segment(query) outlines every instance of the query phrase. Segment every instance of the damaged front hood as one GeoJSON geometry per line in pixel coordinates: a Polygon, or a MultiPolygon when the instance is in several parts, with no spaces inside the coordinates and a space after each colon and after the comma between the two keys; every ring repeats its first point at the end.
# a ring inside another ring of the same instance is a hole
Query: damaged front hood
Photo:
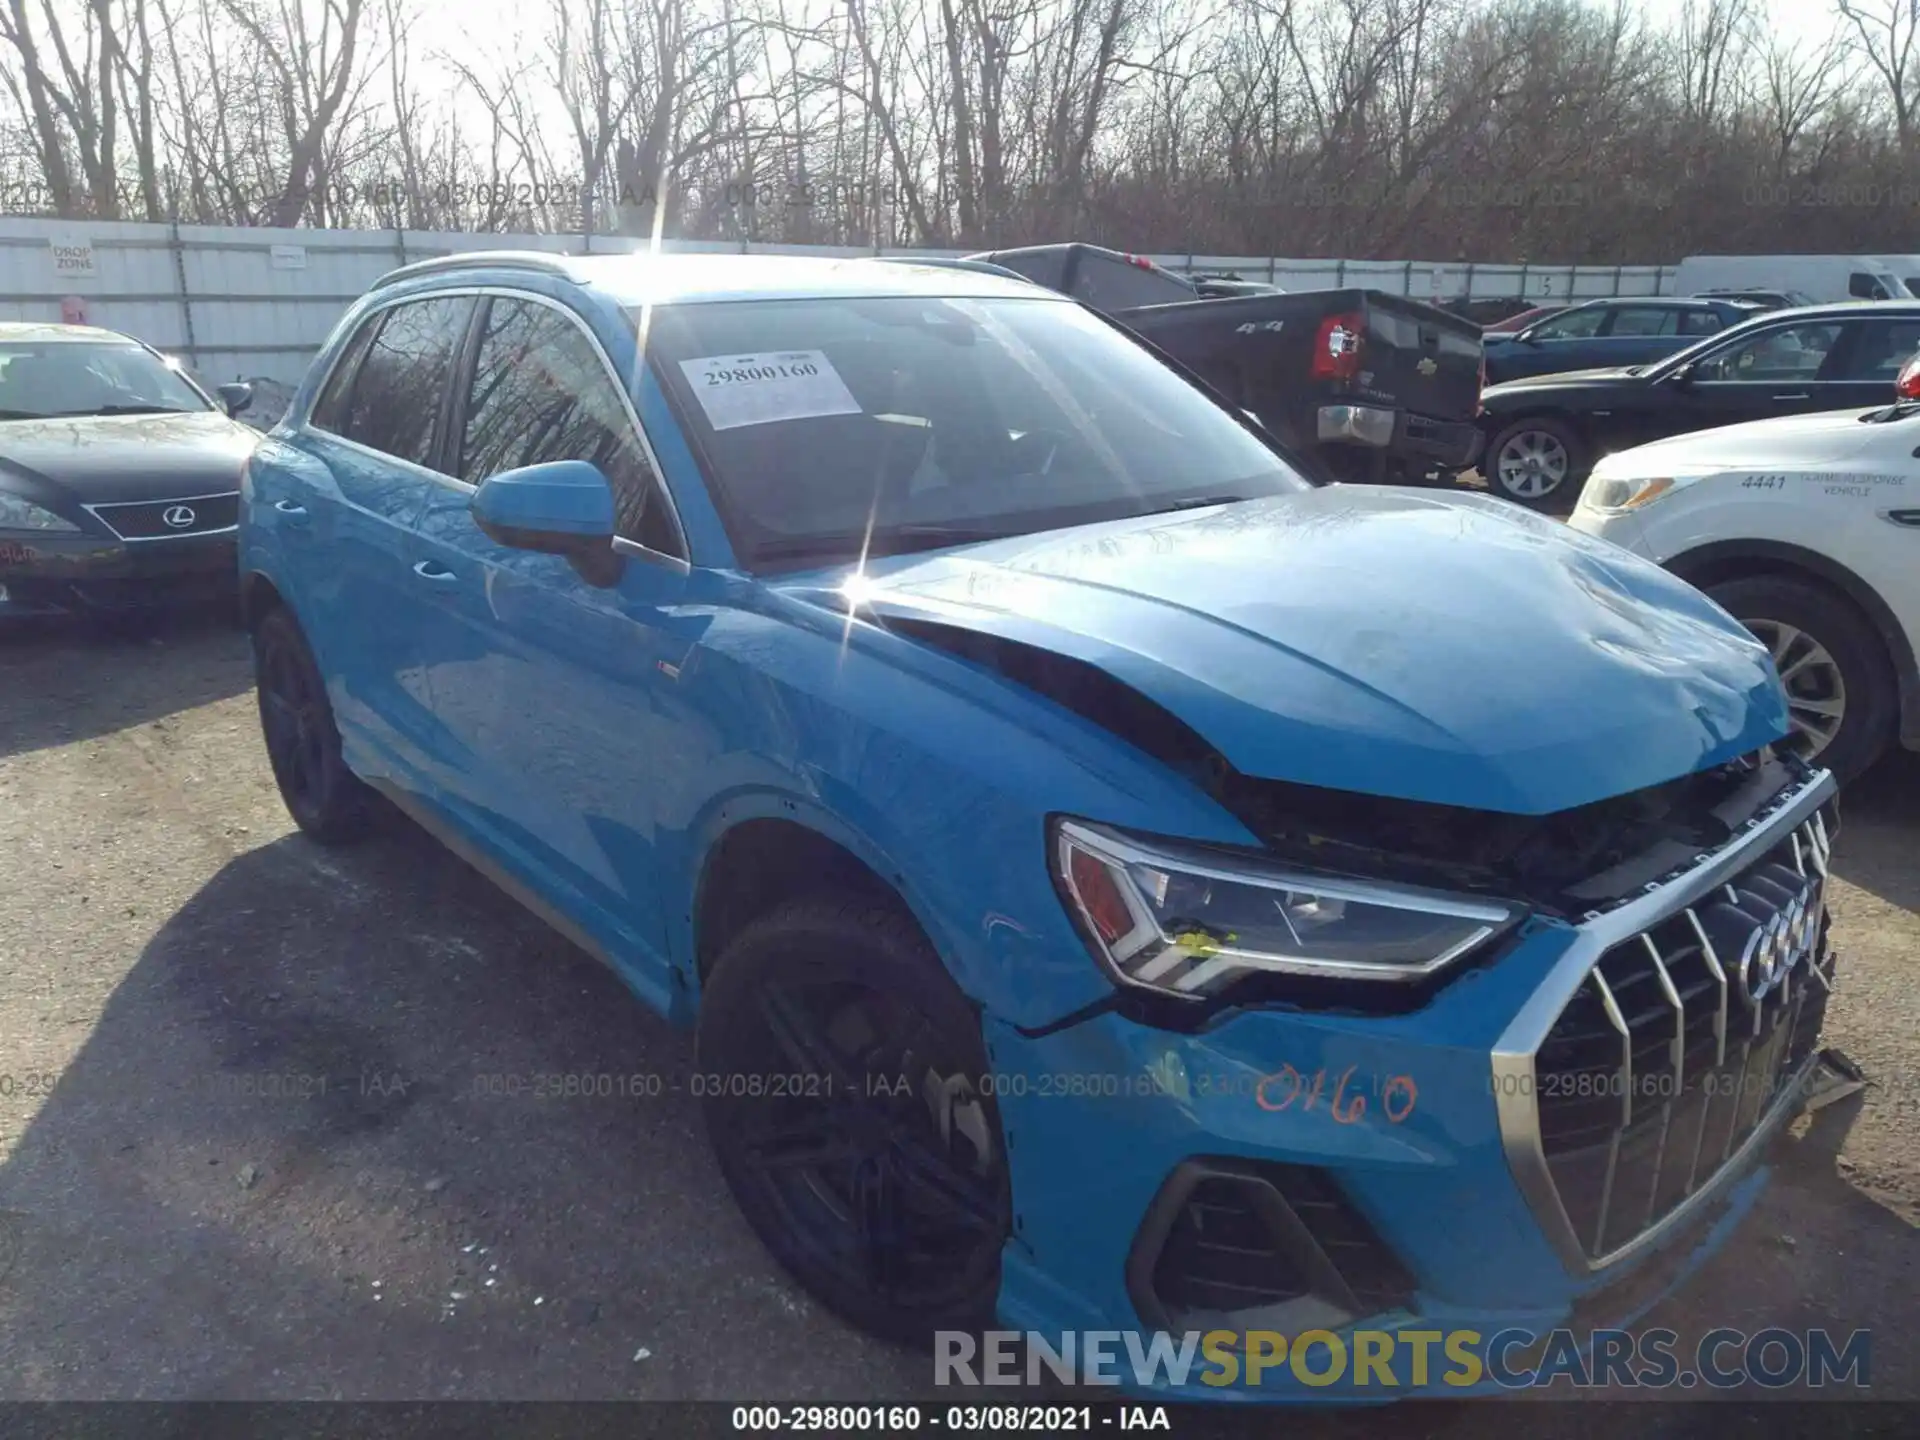
{"type": "Polygon", "coordinates": [[[1338,485],[1300,494],[872,562],[859,588],[865,613],[927,635],[931,626],[992,636],[1095,665],[1181,719],[1243,774],[1334,789],[1519,814],[1548,814],[1644,787],[1747,753],[1787,732],[1784,698],[1765,650],[1706,597],[1652,565],[1544,519],[1484,498],[1338,485]]]}

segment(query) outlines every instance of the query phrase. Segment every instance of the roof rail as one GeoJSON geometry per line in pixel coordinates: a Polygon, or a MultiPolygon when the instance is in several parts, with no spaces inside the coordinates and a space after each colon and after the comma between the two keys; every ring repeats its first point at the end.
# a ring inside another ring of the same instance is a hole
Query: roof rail
{"type": "Polygon", "coordinates": [[[497,251],[475,250],[424,259],[395,269],[378,278],[369,289],[376,290],[417,277],[470,269],[501,269],[522,270],[571,279],[571,273],[564,262],[570,257],[539,251],[497,251]]]}

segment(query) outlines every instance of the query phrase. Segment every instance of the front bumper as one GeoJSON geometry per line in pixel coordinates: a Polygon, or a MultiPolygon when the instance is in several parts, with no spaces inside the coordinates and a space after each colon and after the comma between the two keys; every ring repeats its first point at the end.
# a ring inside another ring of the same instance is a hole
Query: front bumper
{"type": "Polygon", "coordinates": [[[234,531],[169,539],[129,542],[86,534],[0,533],[0,616],[47,612],[120,613],[230,597],[238,592],[237,554],[234,531]]]}
{"type": "MultiPolygon", "coordinates": [[[[1155,1333],[1328,1330],[1352,1340],[1356,1332],[1532,1331],[1631,1323],[1678,1285],[1728,1236],[1760,1192],[1767,1141],[1793,1112],[1810,1065],[1799,1019],[1784,1023],[1778,1057],[1746,1142],[1715,1156],[1685,1201],[1623,1248],[1603,1217],[1599,1249],[1587,1253],[1567,1216],[1589,1217],[1591,1196],[1559,1196],[1539,1151],[1540,1121],[1515,1095],[1533,1084],[1533,1056],[1604,956],[1633,952],[1656,910],[1671,924],[1710,887],[1744,879],[1808,826],[1833,789],[1823,775],[1691,874],[1582,927],[1532,922],[1499,959],[1461,976],[1414,1015],[1356,1018],[1265,1010],[1242,1012],[1199,1034],[1155,1030],[1109,1011],[1046,1035],[1028,1035],[990,1021],[986,1030],[1012,1170],[1016,1229],[1005,1253],[999,1318],[1007,1328],[1044,1335],[1057,1350],[1064,1333],[1134,1332],[1143,1348],[1155,1333]],[[1173,1249],[1215,1226],[1206,1270],[1173,1249]],[[1264,1214],[1263,1242],[1248,1240],[1248,1216],[1264,1214]]],[[[1127,1379],[1126,1389],[1217,1400],[1377,1401],[1423,1393],[1417,1386],[1304,1385],[1285,1369],[1266,1372],[1257,1386],[1127,1379]]],[[[1646,1125],[1626,1132],[1621,1190],[1646,1175],[1646,1125]]],[[[1437,1366],[1426,1393],[1461,1396],[1458,1378],[1440,1384],[1437,1366]]],[[[1724,1081],[1725,1070],[1694,1076],[1694,1093],[1724,1081]]]]}

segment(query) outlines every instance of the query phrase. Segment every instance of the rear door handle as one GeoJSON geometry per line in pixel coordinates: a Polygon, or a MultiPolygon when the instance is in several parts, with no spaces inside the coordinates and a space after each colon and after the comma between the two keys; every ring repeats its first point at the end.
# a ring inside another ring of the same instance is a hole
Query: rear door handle
{"type": "Polygon", "coordinates": [[[1777,401],[1804,401],[1812,398],[1807,392],[1793,392],[1795,393],[1776,394],[1772,398],[1777,401]]]}
{"type": "Polygon", "coordinates": [[[273,503],[275,511],[293,523],[304,525],[308,518],[308,511],[304,506],[288,499],[280,499],[273,503]]]}
{"type": "Polygon", "coordinates": [[[423,579],[438,582],[448,582],[457,578],[455,572],[431,560],[422,560],[412,567],[413,573],[423,579]]]}

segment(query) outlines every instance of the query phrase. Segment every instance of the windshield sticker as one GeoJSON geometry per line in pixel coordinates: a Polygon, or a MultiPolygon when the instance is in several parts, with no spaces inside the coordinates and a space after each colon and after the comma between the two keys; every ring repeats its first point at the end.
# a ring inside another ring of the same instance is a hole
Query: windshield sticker
{"type": "Polygon", "coordinates": [[[807,351],[716,356],[679,362],[714,431],[788,420],[863,413],[861,408],[822,351],[807,351]]]}

